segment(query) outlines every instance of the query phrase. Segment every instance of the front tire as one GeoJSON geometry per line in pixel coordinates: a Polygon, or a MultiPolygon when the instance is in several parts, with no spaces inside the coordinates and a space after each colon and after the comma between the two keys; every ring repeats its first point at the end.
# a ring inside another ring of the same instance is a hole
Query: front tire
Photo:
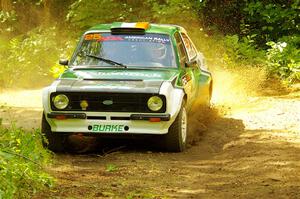
{"type": "Polygon", "coordinates": [[[165,136],[164,134],[165,145],[166,149],[171,152],[181,152],[185,150],[186,149],[187,141],[187,126],[188,128],[187,121],[188,121],[187,116],[187,111],[185,105],[185,103],[184,102],[179,113],[172,125],[170,126],[169,131],[165,136]]]}
{"type": "Polygon", "coordinates": [[[65,149],[66,135],[62,135],[51,131],[51,128],[45,117],[45,116],[44,112],[42,118],[42,123],[41,127],[42,127],[41,131],[42,133],[45,137],[43,140],[43,146],[54,152],[63,152],[65,149]],[[46,141],[45,139],[46,137],[46,141]]]}

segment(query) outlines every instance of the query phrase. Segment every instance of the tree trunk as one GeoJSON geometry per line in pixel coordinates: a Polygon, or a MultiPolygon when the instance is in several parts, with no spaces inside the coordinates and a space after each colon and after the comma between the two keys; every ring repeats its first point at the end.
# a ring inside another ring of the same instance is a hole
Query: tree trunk
{"type": "Polygon", "coordinates": [[[0,0],[0,10],[6,11],[10,11],[14,9],[13,8],[12,0],[0,0]]]}
{"type": "Polygon", "coordinates": [[[51,15],[50,12],[51,4],[51,0],[44,0],[43,2],[44,10],[43,8],[44,12],[44,24],[48,25],[50,23],[50,19],[51,15]]]}

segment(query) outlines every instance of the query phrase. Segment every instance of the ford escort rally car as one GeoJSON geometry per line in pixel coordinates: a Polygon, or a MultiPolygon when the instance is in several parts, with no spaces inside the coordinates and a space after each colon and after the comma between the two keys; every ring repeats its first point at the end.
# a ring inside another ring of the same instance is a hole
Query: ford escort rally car
{"type": "Polygon", "coordinates": [[[64,149],[67,136],[78,133],[85,135],[109,136],[113,137],[119,135],[158,135],[159,139],[167,150],[177,152],[183,151],[186,147],[188,134],[188,112],[196,105],[209,105],[212,92],[212,78],[210,73],[206,68],[203,56],[196,48],[184,28],[175,25],[153,24],[144,22],[136,23],[122,23],[116,22],[111,24],[102,24],[94,26],[83,34],[75,51],[70,60],[60,60],[60,64],[69,66],[62,75],[48,87],[43,90],[43,103],[42,132],[48,140],[46,147],[53,151],[60,151],[64,149]]]}

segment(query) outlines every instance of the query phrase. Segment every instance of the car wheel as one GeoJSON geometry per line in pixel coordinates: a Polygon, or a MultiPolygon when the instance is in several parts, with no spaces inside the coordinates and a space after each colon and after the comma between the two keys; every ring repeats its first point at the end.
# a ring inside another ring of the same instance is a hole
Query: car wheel
{"type": "Polygon", "coordinates": [[[44,113],[43,112],[42,121],[42,127],[41,131],[44,136],[45,136],[46,140],[44,138],[43,141],[43,146],[54,152],[63,152],[65,149],[65,144],[67,136],[52,132],[51,129],[51,128],[45,117],[44,113]]]}
{"type": "Polygon", "coordinates": [[[179,113],[172,125],[170,126],[169,131],[165,136],[165,146],[168,151],[177,152],[181,152],[185,150],[186,149],[187,137],[187,130],[188,124],[187,126],[188,118],[187,111],[185,105],[185,103],[184,102],[179,113]]]}

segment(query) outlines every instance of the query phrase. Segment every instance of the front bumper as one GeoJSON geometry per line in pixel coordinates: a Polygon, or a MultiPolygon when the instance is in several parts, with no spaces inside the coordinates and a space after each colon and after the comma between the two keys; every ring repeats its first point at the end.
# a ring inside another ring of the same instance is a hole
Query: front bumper
{"type": "Polygon", "coordinates": [[[174,120],[170,114],[141,114],[107,113],[103,114],[99,113],[88,114],[84,113],[63,113],[53,112],[46,115],[49,123],[53,132],[79,133],[100,134],[116,134],[114,133],[123,134],[164,134],[168,133],[168,130],[174,120]]]}
{"type": "MultiPolygon", "coordinates": [[[[170,114],[132,114],[128,117],[112,117],[109,119],[116,120],[117,118],[121,119],[130,120],[148,120],[152,122],[157,121],[155,122],[162,121],[169,121],[170,119],[170,114]]],[[[97,118],[101,120],[105,120],[108,119],[104,116],[98,116],[100,117],[93,116],[89,117],[84,113],[60,113],[56,112],[58,113],[48,113],[47,116],[49,118],[62,120],[65,119],[84,119],[91,118],[95,119],[97,118]]]]}

